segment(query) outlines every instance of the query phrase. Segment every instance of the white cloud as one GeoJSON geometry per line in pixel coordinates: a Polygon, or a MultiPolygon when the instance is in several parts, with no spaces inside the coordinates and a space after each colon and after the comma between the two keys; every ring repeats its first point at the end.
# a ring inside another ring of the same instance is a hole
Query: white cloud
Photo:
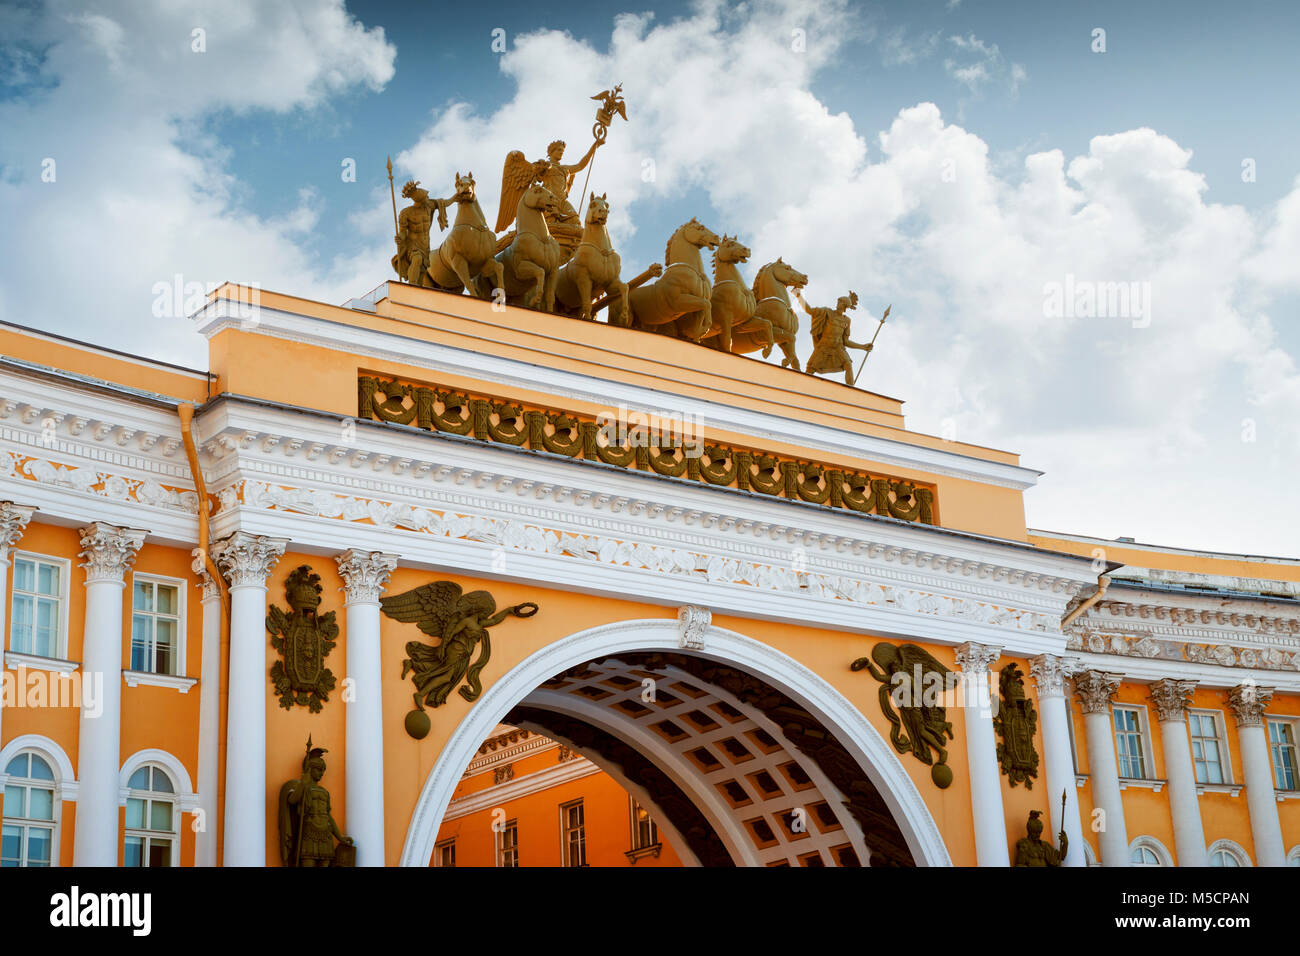
{"type": "Polygon", "coordinates": [[[979,93],[989,84],[995,81],[1005,84],[1011,94],[1015,94],[1027,77],[1025,69],[1019,64],[1008,64],[996,44],[987,44],[973,34],[965,36],[954,35],[948,38],[953,51],[952,55],[944,60],[945,71],[973,93],[979,93]]]}

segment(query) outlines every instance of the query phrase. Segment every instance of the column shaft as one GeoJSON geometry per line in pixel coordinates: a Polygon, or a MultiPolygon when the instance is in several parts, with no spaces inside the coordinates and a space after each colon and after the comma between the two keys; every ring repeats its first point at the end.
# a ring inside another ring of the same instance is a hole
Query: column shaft
{"type": "Polygon", "coordinates": [[[1063,866],[1085,866],[1084,844],[1077,797],[1078,792],[1071,745],[1071,735],[1065,701],[1065,682],[1072,665],[1058,656],[1043,655],[1032,660],[1030,669],[1037,686],[1043,743],[1045,770],[1051,828],[1044,838],[1055,841],[1057,834],[1064,831],[1068,841],[1067,853],[1063,861],[1063,866]],[[1062,792],[1067,796],[1064,811],[1059,796],[1062,792]]]}
{"type": "Polygon", "coordinates": [[[221,604],[217,586],[207,574],[201,555],[196,548],[194,568],[203,585],[202,612],[202,639],[198,757],[198,793],[202,824],[196,836],[195,866],[211,867],[217,864],[219,748],[221,676],[220,643],[221,604]]]}
{"type": "Polygon", "coordinates": [[[1102,866],[1130,866],[1127,834],[1118,777],[1118,767],[1114,744],[1110,706],[1111,699],[1123,675],[1086,671],[1075,677],[1075,688],[1083,705],[1091,787],[1095,807],[1103,811],[1099,833],[1102,866]]]}
{"type": "Polygon", "coordinates": [[[996,739],[993,727],[989,680],[989,664],[999,659],[1001,648],[967,643],[959,646],[956,658],[963,671],[963,699],[971,789],[973,825],[978,866],[1010,866],[1008,839],[1002,799],[1000,771],[996,753],[996,739]]]}
{"type": "Polygon", "coordinates": [[[1286,866],[1285,850],[1279,818],[1270,758],[1270,750],[1264,723],[1264,710],[1274,694],[1274,689],[1242,684],[1229,692],[1229,703],[1237,717],[1238,737],[1241,749],[1244,781],[1256,861],[1257,866],[1286,866]]]}
{"type": "Polygon", "coordinates": [[[1150,688],[1161,729],[1170,804],[1178,866],[1207,866],[1208,861],[1186,720],[1187,703],[1195,686],[1195,682],[1164,679],[1153,683],[1150,688]]]}

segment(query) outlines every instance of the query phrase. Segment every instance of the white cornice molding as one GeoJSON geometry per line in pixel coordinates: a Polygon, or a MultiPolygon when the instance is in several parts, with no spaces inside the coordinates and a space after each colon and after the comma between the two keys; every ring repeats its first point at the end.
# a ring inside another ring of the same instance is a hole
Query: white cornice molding
{"type": "Polygon", "coordinates": [[[570,759],[551,767],[528,774],[451,801],[443,818],[445,822],[499,806],[504,807],[511,801],[520,799],[530,794],[547,789],[600,772],[600,768],[586,758],[576,755],[570,759]]]}
{"type": "Polygon", "coordinates": [[[198,683],[198,678],[182,676],[167,675],[141,671],[127,670],[122,672],[126,686],[135,687],[142,685],[173,689],[185,694],[198,683]]]}
{"type": "Polygon", "coordinates": [[[961,454],[853,432],[818,424],[594,377],[501,357],[485,351],[472,351],[258,305],[256,325],[250,324],[239,303],[217,298],[192,316],[200,333],[210,338],[228,327],[342,352],[460,376],[470,375],[495,384],[543,391],[555,396],[616,408],[620,405],[692,416],[711,427],[879,463],[883,466],[916,470],[1022,490],[1034,486],[1042,472],[961,454]]]}

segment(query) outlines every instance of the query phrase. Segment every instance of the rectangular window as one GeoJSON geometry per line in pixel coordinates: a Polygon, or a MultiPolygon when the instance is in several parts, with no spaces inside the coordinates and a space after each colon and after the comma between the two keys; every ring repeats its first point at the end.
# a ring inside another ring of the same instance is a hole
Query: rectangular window
{"type": "Polygon", "coordinates": [[[1269,719],[1267,723],[1268,733],[1273,764],[1276,790],[1299,790],[1300,772],[1297,763],[1297,750],[1295,726],[1294,721],[1269,719]]]}
{"type": "Polygon", "coordinates": [[[1115,706],[1113,710],[1113,716],[1120,777],[1139,779],[1145,778],[1145,752],[1142,729],[1138,710],[1134,708],[1115,706]]]}
{"type": "Polygon", "coordinates": [[[518,829],[516,820],[505,821],[504,828],[497,833],[497,866],[507,868],[515,868],[519,867],[518,848],[518,829]]]}
{"type": "Polygon", "coordinates": [[[455,839],[453,838],[436,844],[434,855],[434,865],[440,867],[456,867],[456,852],[455,839]]]}
{"type": "Polygon", "coordinates": [[[14,568],[10,647],[11,651],[51,658],[61,657],[63,652],[64,612],[65,587],[67,575],[65,564],[28,555],[15,555],[14,568]]]}
{"type": "Polygon", "coordinates": [[[632,831],[632,850],[644,849],[656,845],[659,841],[656,824],[646,809],[638,804],[635,799],[631,799],[632,831]]]}
{"type": "Polygon", "coordinates": [[[170,675],[177,674],[181,629],[180,588],[176,585],[135,576],[133,588],[131,657],[129,670],[170,675]]]}
{"type": "Polygon", "coordinates": [[[1221,724],[1216,713],[1189,711],[1188,716],[1189,731],[1196,782],[1201,783],[1220,784],[1226,782],[1226,749],[1220,729],[1221,724]]]}
{"type": "Polygon", "coordinates": [[[584,809],[582,799],[561,806],[562,844],[564,859],[564,866],[570,867],[586,866],[585,841],[585,822],[584,809]]]}

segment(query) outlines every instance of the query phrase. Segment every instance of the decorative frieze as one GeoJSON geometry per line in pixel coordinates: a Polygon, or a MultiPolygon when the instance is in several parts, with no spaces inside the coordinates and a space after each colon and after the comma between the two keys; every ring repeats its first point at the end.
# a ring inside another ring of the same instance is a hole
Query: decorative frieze
{"type": "Polygon", "coordinates": [[[377,604],[392,572],[397,567],[398,555],[350,549],[335,557],[341,576],[344,580],[347,604],[362,603],[377,604]]]}
{"type": "Polygon", "coordinates": [[[80,529],[79,533],[82,550],[78,556],[83,559],[82,567],[86,569],[87,584],[103,581],[122,583],[146,537],[146,531],[116,527],[99,521],[80,529]]]}
{"type": "Polygon", "coordinates": [[[1261,687],[1251,683],[1244,683],[1233,688],[1229,692],[1228,704],[1234,713],[1238,727],[1262,727],[1264,711],[1272,699],[1275,689],[1271,687],[1261,687]]]}
{"type": "Polygon", "coordinates": [[[226,577],[231,587],[254,586],[265,586],[266,578],[286,550],[288,539],[254,535],[240,531],[212,545],[213,556],[220,570],[226,577]]]}
{"type": "Polygon", "coordinates": [[[935,489],[914,482],[827,466],[768,453],[704,442],[698,437],[699,449],[688,449],[678,433],[661,442],[643,440],[635,433],[620,435],[593,420],[583,420],[569,413],[552,411],[410,383],[360,376],[358,383],[358,417],[421,428],[676,478],[927,524],[935,524],[935,489]]]}
{"type": "Polygon", "coordinates": [[[1151,684],[1149,688],[1151,697],[1156,709],[1159,722],[1178,721],[1185,721],[1191,695],[1196,686],[1196,681],[1186,680],[1162,679],[1151,684]]]}

